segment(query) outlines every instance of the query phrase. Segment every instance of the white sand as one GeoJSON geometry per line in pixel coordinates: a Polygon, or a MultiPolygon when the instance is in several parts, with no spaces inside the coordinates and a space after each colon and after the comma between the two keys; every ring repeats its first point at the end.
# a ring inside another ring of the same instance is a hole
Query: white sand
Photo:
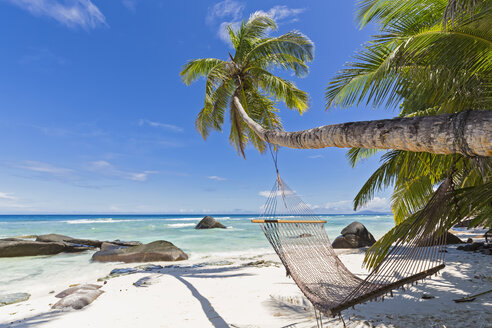
{"type": "MultiPolygon", "coordinates": [[[[72,283],[96,283],[96,277],[90,280],[80,281],[75,277],[69,282],[47,282],[44,291],[33,294],[29,301],[0,307],[0,327],[188,327],[238,327],[242,328],[265,327],[316,327],[312,309],[291,279],[285,277],[285,271],[274,253],[257,256],[246,256],[220,257],[174,262],[182,268],[166,268],[157,272],[142,272],[109,279],[102,289],[106,292],[83,310],[59,311],[51,310],[49,306],[59,300],[47,292],[52,289],[58,292],[72,283]],[[267,267],[243,266],[243,264],[260,260],[271,261],[267,267]],[[137,287],[132,284],[142,278],[151,284],[147,287],[137,287]],[[195,266],[199,263],[208,263],[202,266],[195,266]]],[[[446,255],[446,267],[439,275],[404,292],[396,291],[394,297],[381,302],[373,302],[360,305],[343,313],[347,327],[479,327],[492,327],[492,293],[480,297],[469,303],[454,303],[454,299],[492,289],[492,256],[455,250],[455,246],[450,246],[446,255]],[[424,293],[434,295],[434,299],[425,300],[420,298],[424,293]]],[[[344,250],[340,256],[351,271],[359,272],[363,256],[363,250],[344,250]]],[[[343,327],[339,319],[325,318],[325,327],[343,327]]],[[[136,265],[117,264],[113,267],[132,267],[136,265]]],[[[153,263],[165,266],[171,263],[153,263]]]]}

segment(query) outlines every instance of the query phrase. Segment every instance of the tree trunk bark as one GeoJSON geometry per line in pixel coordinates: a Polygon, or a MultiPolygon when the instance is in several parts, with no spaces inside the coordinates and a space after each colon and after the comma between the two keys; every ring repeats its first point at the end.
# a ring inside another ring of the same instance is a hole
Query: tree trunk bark
{"type": "Polygon", "coordinates": [[[241,117],[256,134],[263,140],[278,145],[290,148],[307,149],[313,149],[329,147],[350,148],[367,148],[390,149],[439,154],[449,154],[458,153],[469,156],[492,156],[492,111],[467,111],[454,114],[408,118],[400,118],[381,120],[353,122],[323,126],[307,130],[292,132],[287,132],[265,129],[248,116],[237,97],[233,97],[234,102],[241,117]]]}

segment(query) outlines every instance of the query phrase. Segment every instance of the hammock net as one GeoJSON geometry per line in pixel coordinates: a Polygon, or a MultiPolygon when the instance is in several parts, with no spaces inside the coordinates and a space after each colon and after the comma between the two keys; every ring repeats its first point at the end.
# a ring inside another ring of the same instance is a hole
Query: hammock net
{"type": "Polygon", "coordinates": [[[339,258],[332,247],[324,226],[326,222],[316,215],[313,211],[278,175],[259,219],[252,222],[259,223],[264,233],[285,267],[288,275],[293,279],[303,293],[321,313],[333,316],[350,307],[385,295],[403,286],[424,278],[435,273],[444,267],[444,248],[446,235],[440,225],[433,223],[421,229],[419,233],[395,244],[375,269],[365,276],[358,276],[349,271],[339,258]]]}

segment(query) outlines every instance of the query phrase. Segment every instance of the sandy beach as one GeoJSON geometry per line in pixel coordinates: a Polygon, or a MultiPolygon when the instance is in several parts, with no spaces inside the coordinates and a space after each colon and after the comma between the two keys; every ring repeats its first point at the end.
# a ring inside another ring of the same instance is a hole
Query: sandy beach
{"type": "MultiPolygon", "coordinates": [[[[138,268],[136,272],[98,281],[96,276],[79,281],[75,275],[71,281],[46,281],[46,285],[35,292],[28,301],[0,307],[0,327],[213,327],[217,328],[230,327],[246,328],[265,327],[316,327],[313,310],[291,279],[287,278],[277,256],[273,253],[254,255],[216,256],[172,263],[162,262],[149,267],[132,264],[115,264],[114,268],[138,268]],[[49,308],[59,300],[53,296],[73,284],[92,283],[101,284],[104,293],[91,304],[80,310],[60,311],[49,308]]],[[[394,298],[386,298],[384,302],[373,302],[359,305],[342,313],[348,327],[492,327],[492,294],[486,294],[469,303],[454,303],[454,299],[492,289],[491,262],[490,256],[477,253],[456,250],[456,246],[447,246],[446,268],[436,276],[406,290],[394,292],[394,298]],[[421,299],[424,294],[435,297],[431,299],[421,299]]],[[[365,249],[338,251],[341,259],[353,272],[364,274],[361,265],[365,249]]],[[[343,327],[342,322],[337,318],[324,318],[325,327],[343,327]]],[[[470,235],[476,237],[474,233],[462,232],[462,237],[470,235]]]]}

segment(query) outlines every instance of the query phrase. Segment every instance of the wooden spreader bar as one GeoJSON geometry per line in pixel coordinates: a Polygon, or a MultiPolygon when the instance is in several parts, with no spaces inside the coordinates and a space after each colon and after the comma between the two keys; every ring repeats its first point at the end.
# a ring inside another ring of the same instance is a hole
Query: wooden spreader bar
{"type": "Polygon", "coordinates": [[[287,220],[269,219],[254,219],[250,221],[253,223],[318,223],[323,224],[327,222],[326,220],[287,220]]]}

